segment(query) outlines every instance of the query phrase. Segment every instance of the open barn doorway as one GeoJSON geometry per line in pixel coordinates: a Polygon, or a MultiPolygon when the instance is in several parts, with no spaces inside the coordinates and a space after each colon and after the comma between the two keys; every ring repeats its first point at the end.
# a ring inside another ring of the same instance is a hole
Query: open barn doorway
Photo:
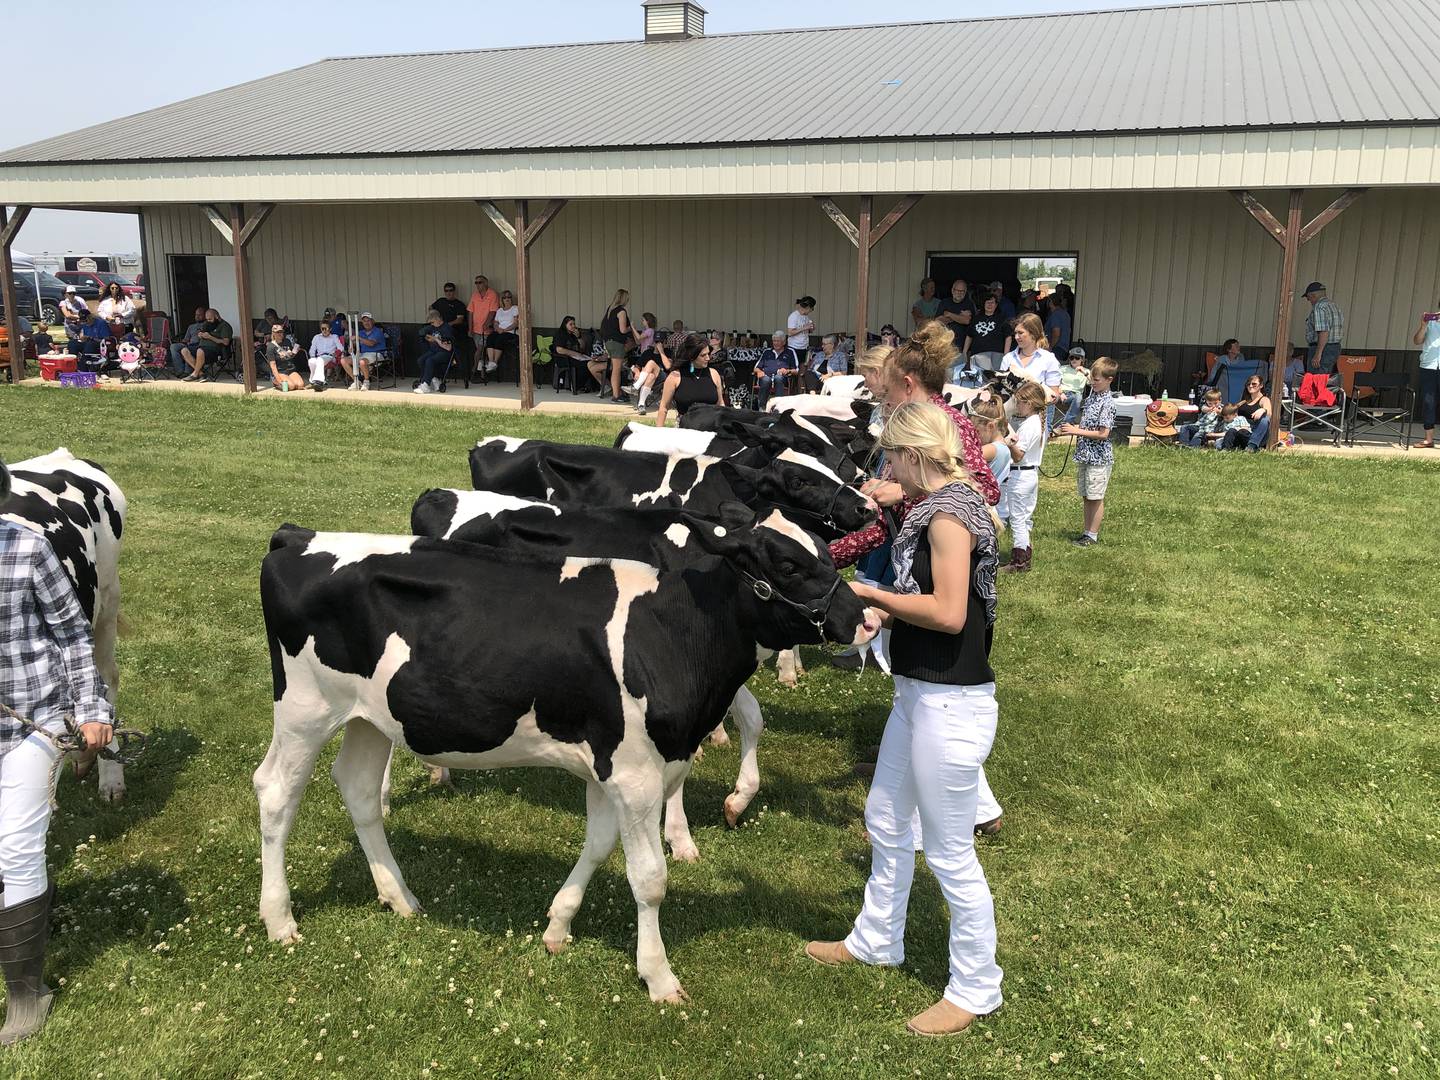
{"type": "Polygon", "coordinates": [[[927,252],[925,275],[936,280],[936,297],[948,298],[953,283],[959,279],[965,280],[971,293],[979,296],[991,282],[999,281],[1007,297],[1018,309],[1022,292],[1033,289],[1043,298],[1051,292],[1056,284],[1064,282],[1077,291],[1076,309],[1072,314],[1078,329],[1081,298],[1078,294],[1078,252],[1038,254],[1025,252],[927,252]]]}

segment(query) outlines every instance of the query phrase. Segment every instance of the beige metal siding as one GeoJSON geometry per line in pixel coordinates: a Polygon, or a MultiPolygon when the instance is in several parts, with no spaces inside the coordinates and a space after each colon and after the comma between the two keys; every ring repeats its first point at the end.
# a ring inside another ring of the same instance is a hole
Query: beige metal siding
{"type": "Polygon", "coordinates": [[[375,158],[0,167],[0,201],[7,204],[81,206],[234,201],[335,202],[564,197],[643,198],[821,194],[1153,190],[1224,190],[1242,188],[1440,185],[1440,125],[1393,128],[1303,130],[1193,135],[977,140],[892,140],[870,143],[703,147],[651,150],[375,158]]]}
{"type": "Polygon", "coordinates": [[[669,6],[647,8],[645,12],[646,36],[661,36],[676,35],[683,32],[684,26],[682,5],[677,4],[669,6]]]}
{"type": "MultiPolygon", "coordinates": [[[[1079,253],[1079,334],[1090,340],[1157,344],[1214,344],[1232,335],[1254,345],[1272,340],[1280,250],[1227,193],[927,197],[876,247],[873,258],[870,326],[905,325],[928,251],[1079,253]]],[[[533,309],[538,325],[554,325],[567,313],[595,326],[614,289],[630,288],[634,317],[647,310],[700,329],[715,326],[766,334],[782,325],[796,295],[817,296],[820,328],[853,329],[856,251],[810,199],[573,201],[532,249],[533,309]]],[[[381,319],[418,322],[445,280],[455,280],[466,299],[475,272],[486,272],[498,289],[514,285],[514,250],[473,203],[278,207],[252,247],[252,294],[257,311],[271,305],[296,318],[312,318],[326,306],[373,309],[381,319]]],[[[1347,313],[1347,343],[1356,348],[1406,349],[1416,311],[1435,305],[1440,279],[1440,191],[1372,190],[1303,250],[1298,270],[1301,285],[1315,277],[1325,282],[1347,313]]],[[[170,309],[167,253],[224,254],[230,251],[197,207],[147,209],[144,220],[159,306],[170,309]]],[[[1316,191],[1306,200],[1307,219],[1322,210],[1338,191],[1316,191]]],[[[1299,342],[1307,306],[1298,301],[1293,332],[1299,342]]],[[[1283,211],[1284,192],[1265,195],[1273,211],[1283,211]]],[[[854,219],[856,199],[839,200],[854,219]]],[[[890,206],[877,199],[877,217],[890,206]]]]}
{"type": "Polygon", "coordinates": [[[685,10],[686,31],[690,36],[698,37],[704,35],[704,15],[692,5],[686,5],[685,10]]]}

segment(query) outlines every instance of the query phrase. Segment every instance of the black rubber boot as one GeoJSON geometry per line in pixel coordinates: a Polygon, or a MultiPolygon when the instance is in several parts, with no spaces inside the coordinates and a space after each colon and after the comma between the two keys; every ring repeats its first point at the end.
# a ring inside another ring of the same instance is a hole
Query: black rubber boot
{"type": "Polygon", "coordinates": [[[54,889],[53,885],[42,895],[15,905],[0,907],[0,960],[8,995],[4,1027],[0,1029],[0,1046],[12,1045],[38,1032],[46,1022],[54,994],[43,980],[43,966],[49,934],[49,916],[54,889]]]}

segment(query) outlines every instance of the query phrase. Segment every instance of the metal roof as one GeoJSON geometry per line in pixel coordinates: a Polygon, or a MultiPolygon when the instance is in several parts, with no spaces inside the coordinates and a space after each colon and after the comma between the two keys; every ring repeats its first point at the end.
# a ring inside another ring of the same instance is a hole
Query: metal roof
{"type": "Polygon", "coordinates": [[[0,164],[414,154],[846,141],[903,138],[971,138],[1440,122],[1440,71],[1415,44],[1416,29],[1440,22],[1440,0],[1224,0],[1150,8],[878,26],[711,35],[691,40],[618,42],[331,59],[0,153],[0,164]]]}

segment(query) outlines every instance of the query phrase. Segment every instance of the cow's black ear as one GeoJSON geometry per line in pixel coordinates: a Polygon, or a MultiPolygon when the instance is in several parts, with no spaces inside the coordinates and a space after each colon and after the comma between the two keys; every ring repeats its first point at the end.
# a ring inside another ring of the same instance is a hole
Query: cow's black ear
{"type": "Polygon", "coordinates": [[[731,528],[719,522],[683,512],[680,519],[690,530],[699,546],[708,553],[728,558],[738,553],[741,547],[739,538],[742,534],[741,530],[731,528]]]}
{"type": "Polygon", "coordinates": [[[719,466],[726,480],[738,500],[752,505],[757,496],[757,486],[761,477],[761,469],[737,463],[734,458],[722,460],[719,466]]]}
{"type": "Polygon", "coordinates": [[[758,518],[757,513],[750,507],[741,502],[728,500],[720,504],[718,512],[719,523],[729,530],[735,530],[753,528],[758,518]]]}

